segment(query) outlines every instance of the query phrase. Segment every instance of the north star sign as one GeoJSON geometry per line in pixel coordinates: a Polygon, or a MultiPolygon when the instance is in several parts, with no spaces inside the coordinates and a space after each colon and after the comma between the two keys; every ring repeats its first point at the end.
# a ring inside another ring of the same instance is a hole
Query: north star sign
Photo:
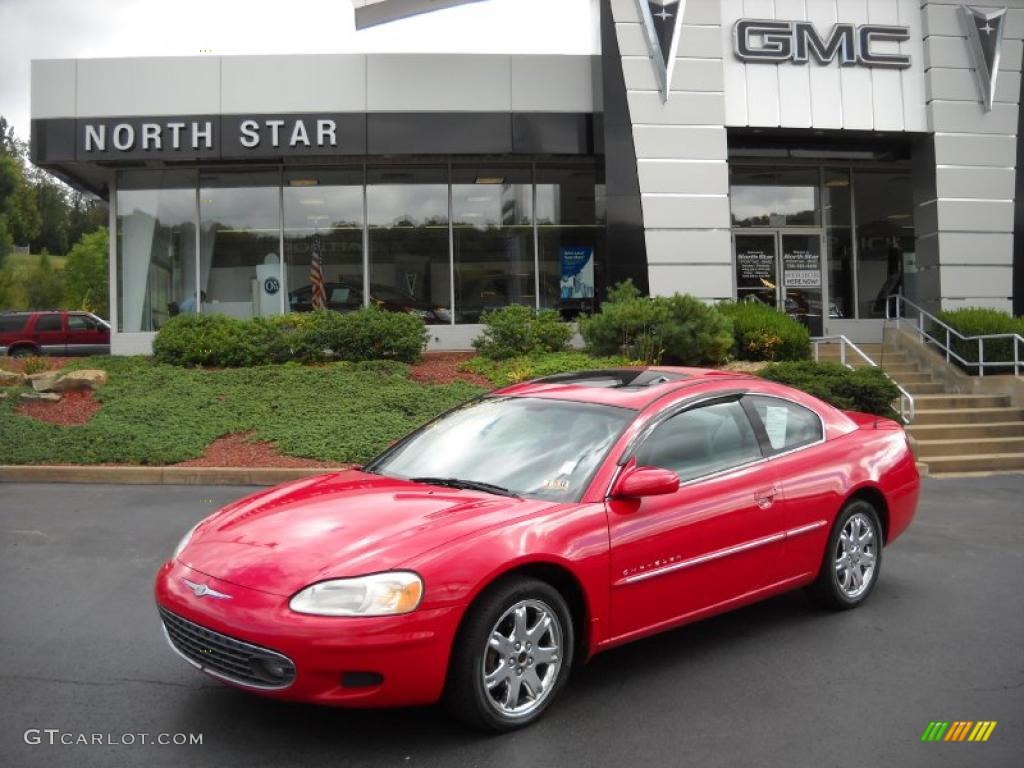
{"type": "MultiPolygon", "coordinates": [[[[221,120],[172,120],[163,121],[108,121],[86,122],[82,129],[82,148],[85,153],[152,151],[191,151],[213,150],[217,145],[214,127],[220,127],[221,120]]],[[[272,148],[336,148],[338,144],[338,128],[335,119],[271,118],[258,119],[240,118],[237,122],[236,144],[245,149],[272,148]]]]}
{"type": "Polygon", "coordinates": [[[788,62],[805,65],[812,58],[822,65],[836,61],[843,66],[856,66],[895,68],[911,67],[910,55],[881,52],[875,46],[879,43],[899,43],[910,39],[909,28],[904,26],[835,24],[828,36],[821,36],[812,23],[804,21],[785,21],[750,19],[741,19],[734,25],[734,49],[736,57],[745,62],[775,63],[788,62]]]}

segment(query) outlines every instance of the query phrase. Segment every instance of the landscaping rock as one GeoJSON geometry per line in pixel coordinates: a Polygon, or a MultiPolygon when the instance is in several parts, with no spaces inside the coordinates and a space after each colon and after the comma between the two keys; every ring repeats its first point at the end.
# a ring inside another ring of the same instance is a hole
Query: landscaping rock
{"type": "Polygon", "coordinates": [[[0,370],[0,386],[19,386],[24,384],[26,378],[24,374],[19,372],[13,372],[4,370],[0,370]]]}
{"type": "Polygon", "coordinates": [[[71,372],[61,377],[50,386],[50,390],[57,392],[65,392],[75,390],[95,389],[107,383],[108,377],[105,371],[97,369],[84,369],[71,372]]]}
{"type": "Polygon", "coordinates": [[[48,392],[52,390],[52,386],[60,377],[59,372],[49,371],[28,376],[28,380],[32,387],[37,392],[48,392]]]}
{"type": "Polygon", "coordinates": [[[34,400],[55,402],[61,399],[62,395],[58,393],[40,392],[25,392],[20,394],[20,398],[23,400],[34,400]]]}
{"type": "Polygon", "coordinates": [[[0,393],[0,400],[2,400],[7,399],[8,395],[9,394],[5,391],[1,392],[0,393]]]}

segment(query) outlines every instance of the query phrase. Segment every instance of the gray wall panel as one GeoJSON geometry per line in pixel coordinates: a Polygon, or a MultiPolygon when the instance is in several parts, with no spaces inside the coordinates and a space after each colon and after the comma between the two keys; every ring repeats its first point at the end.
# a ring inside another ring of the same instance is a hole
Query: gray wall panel
{"type": "Polygon", "coordinates": [[[1013,232],[1013,204],[1011,200],[972,200],[940,199],[937,203],[937,212],[940,232],[952,231],[969,232],[1013,232]]]}
{"type": "Polygon", "coordinates": [[[646,236],[649,252],[656,253],[659,264],[674,264],[709,263],[732,264],[731,243],[731,231],[724,229],[647,229],[646,236]]]}
{"type": "Polygon", "coordinates": [[[156,57],[133,59],[82,59],[77,61],[77,117],[106,117],[144,115],[156,116],[167,115],[215,114],[221,111],[220,70],[220,57],[156,57]]]}
{"type": "MultiPolygon", "coordinates": [[[[663,196],[643,192],[642,199],[645,227],[660,229],[689,229],[728,228],[730,224],[729,200],[726,196],[715,197],[685,196],[681,195],[663,196]]],[[[658,253],[648,250],[648,258],[650,262],[658,261],[658,253]]]]}
{"type": "Polygon", "coordinates": [[[729,186],[728,179],[728,164],[723,161],[640,160],[638,164],[638,173],[641,189],[649,193],[727,194],[729,186]]]}
{"type": "Polygon", "coordinates": [[[1016,159],[1016,135],[995,135],[936,133],[935,138],[935,158],[937,164],[1006,167],[1013,167],[1016,159]]]}
{"type": "MultiPolygon", "coordinates": [[[[980,103],[979,91],[974,73],[967,69],[933,68],[929,73],[927,92],[928,100],[966,101],[974,103],[980,103]]],[[[1019,98],[1021,79],[1020,73],[1012,71],[1001,71],[997,79],[995,101],[1016,104],[1019,98]]]]}
{"type": "Polygon", "coordinates": [[[366,110],[366,56],[358,55],[243,56],[223,57],[221,66],[222,110],[225,114],[291,112],[361,112],[366,110]]]}
{"type": "Polygon", "coordinates": [[[31,114],[34,119],[74,117],[76,113],[76,61],[68,58],[63,60],[39,60],[31,62],[31,114]]]}
{"type": "Polygon", "coordinates": [[[689,159],[700,160],[721,160],[727,157],[727,134],[720,126],[641,125],[635,125],[633,131],[637,156],[641,158],[678,158],[683,150],[689,159]]]}
{"type": "Polygon", "coordinates": [[[1015,174],[1013,168],[971,167],[940,167],[936,170],[936,193],[939,198],[966,198],[1008,200],[1014,197],[1015,174]]]}
{"type": "Polygon", "coordinates": [[[454,111],[458,112],[487,111],[512,111],[510,56],[491,56],[422,54],[369,54],[367,58],[367,107],[369,111],[454,111]]]}
{"type": "Polygon", "coordinates": [[[524,56],[512,55],[510,59],[511,97],[511,107],[513,111],[524,112],[590,112],[595,110],[594,97],[593,63],[590,57],[580,56],[524,56]]]}
{"type": "Polygon", "coordinates": [[[975,233],[943,232],[937,236],[938,246],[938,263],[945,264],[974,265],[978,264],[1007,266],[1012,263],[1013,235],[1009,233],[975,233]]]}

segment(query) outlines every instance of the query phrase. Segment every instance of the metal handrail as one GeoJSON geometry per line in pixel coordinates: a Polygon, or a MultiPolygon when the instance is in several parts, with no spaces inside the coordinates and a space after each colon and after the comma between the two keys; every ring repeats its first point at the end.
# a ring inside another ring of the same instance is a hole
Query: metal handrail
{"type": "Polygon", "coordinates": [[[905,308],[909,307],[917,311],[917,323],[908,326],[917,333],[919,338],[928,340],[940,348],[945,354],[947,363],[955,360],[965,367],[978,366],[978,377],[984,377],[986,367],[1003,367],[1012,366],[1014,375],[1020,377],[1020,370],[1024,362],[1020,353],[1024,338],[1018,333],[985,334],[974,336],[966,336],[931,313],[917,305],[900,294],[893,294],[886,298],[886,322],[894,320],[897,328],[901,327],[901,319],[911,320],[904,317],[905,308]],[[985,361],[984,342],[991,339],[1012,340],[1013,348],[1013,361],[985,361]],[[969,361],[953,350],[952,341],[953,337],[965,342],[978,342],[978,361],[969,361]],[[940,327],[945,331],[944,342],[926,330],[925,325],[926,318],[940,327]],[[895,305],[895,312],[891,311],[895,305]]]}
{"type": "Polygon", "coordinates": [[[916,415],[916,404],[912,395],[896,381],[870,357],[854,343],[843,335],[821,336],[812,339],[814,354],[814,358],[816,362],[820,360],[819,345],[825,342],[831,343],[840,342],[840,363],[848,368],[853,369],[853,365],[847,363],[847,347],[851,348],[864,361],[871,367],[879,368],[886,377],[896,386],[900,393],[900,404],[899,411],[901,420],[907,425],[912,423],[916,415]]]}

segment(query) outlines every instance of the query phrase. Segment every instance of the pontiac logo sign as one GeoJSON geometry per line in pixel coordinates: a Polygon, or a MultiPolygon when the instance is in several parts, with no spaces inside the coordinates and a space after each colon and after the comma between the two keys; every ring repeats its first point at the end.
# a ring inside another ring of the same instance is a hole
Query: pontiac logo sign
{"type": "Polygon", "coordinates": [[[836,61],[842,66],[856,66],[898,68],[908,68],[911,64],[909,55],[879,52],[874,48],[877,42],[903,42],[910,39],[909,28],[904,26],[835,24],[827,37],[821,36],[813,24],[805,21],[786,21],[751,19],[741,19],[734,25],[734,49],[736,57],[745,62],[779,63],[786,62],[805,64],[812,58],[823,65],[836,61]]]}
{"type": "Polygon", "coordinates": [[[646,36],[663,101],[667,101],[679,40],[679,32],[685,7],[685,0],[637,0],[646,36]]]}
{"type": "Polygon", "coordinates": [[[975,75],[982,98],[983,109],[987,112],[991,111],[994,99],[1000,62],[1000,54],[1006,16],[1006,8],[993,11],[983,11],[964,5],[959,8],[962,25],[967,36],[967,44],[973,61],[975,75]]]}

